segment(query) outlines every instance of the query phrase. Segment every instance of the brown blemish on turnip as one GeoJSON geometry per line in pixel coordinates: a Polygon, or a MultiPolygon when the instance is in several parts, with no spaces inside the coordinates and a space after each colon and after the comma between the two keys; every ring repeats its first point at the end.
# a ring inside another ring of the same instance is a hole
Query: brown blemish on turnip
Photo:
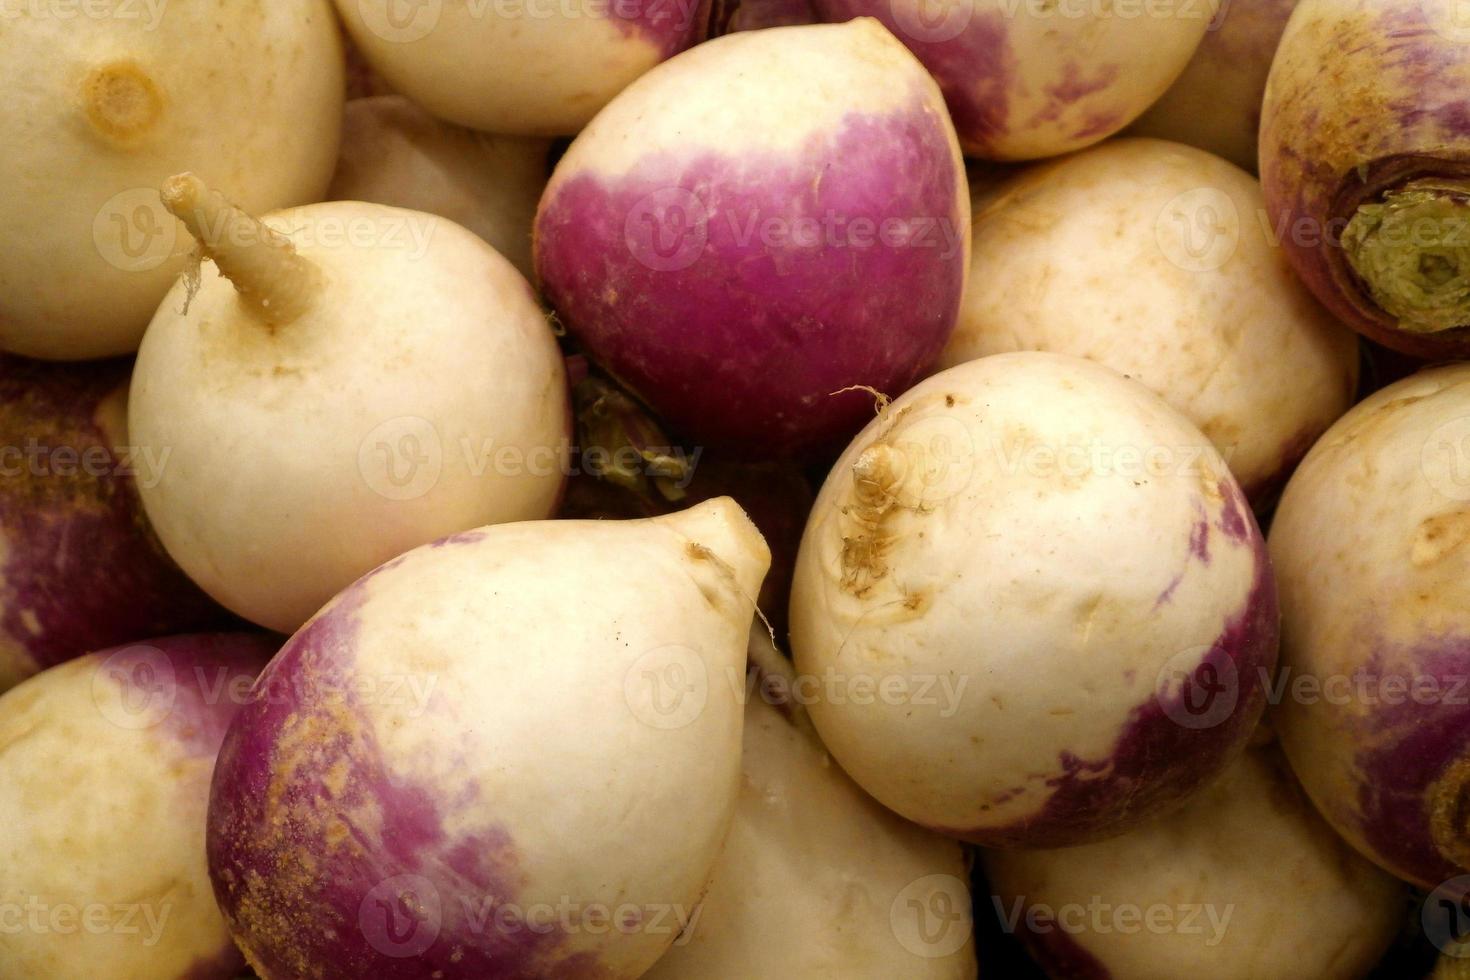
{"type": "Polygon", "coordinates": [[[84,111],[94,131],[109,142],[122,146],[132,146],[140,141],[153,129],[163,110],[163,96],[157,85],[137,63],[129,60],[109,63],[90,72],[82,83],[82,99],[84,111]]]}
{"type": "Polygon", "coordinates": [[[1443,773],[1430,787],[1426,795],[1431,836],[1437,850],[1451,863],[1460,868],[1470,868],[1470,758],[1461,757],[1452,762],[1443,773]]]}
{"type": "Polygon", "coordinates": [[[1459,550],[1470,538],[1470,510],[1461,510],[1454,512],[1432,516],[1421,523],[1414,533],[1410,550],[1410,559],[1415,568],[1423,568],[1436,563],[1459,550]]]}

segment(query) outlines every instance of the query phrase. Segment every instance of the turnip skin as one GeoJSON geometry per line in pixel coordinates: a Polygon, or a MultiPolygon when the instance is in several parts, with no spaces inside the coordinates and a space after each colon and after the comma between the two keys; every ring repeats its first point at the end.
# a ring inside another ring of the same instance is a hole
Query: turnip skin
{"type": "Polygon", "coordinates": [[[967,191],[957,143],[937,89],[914,58],[874,21],[793,27],[733,34],[700,46],[653,71],[618,97],[576,141],[555,170],[537,219],[536,263],[547,297],[590,354],[631,387],[680,433],[695,441],[765,458],[806,453],[849,437],[871,413],[871,395],[844,389],[863,384],[891,394],[910,386],[933,361],[955,324],[969,248],[967,191]],[[906,221],[910,236],[880,239],[853,230],[906,221]]]}
{"type": "Polygon", "coordinates": [[[1258,184],[1237,167],[1197,149],[1156,140],[1119,139],[1028,171],[977,198],[974,253],[959,324],[940,359],[943,367],[1002,351],[1037,349],[1088,357],[1146,384],[1203,430],[1224,456],[1249,499],[1258,506],[1270,502],[1315,439],[1352,404],[1360,370],[1357,337],[1318,305],[1255,218],[1264,208],[1258,184]]]}
{"type": "Polygon", "coordinates": [[[1270,545],[1279,575],[1284,615],[1282,678],[1288,680],[1274,721],[1294,769],[1329,822],[1365,855],[1401,878],[1429,888],[1470,870],[1470,842],[1463,803],[1470,715],[1464,680],[1470,673],[1470,589],[1464,571],[1467,490],[1461,458],[1464,419],[1470,414],[1470,366],[1458,365],[1421,372],[1376,393],[1356,407],[1322,437],[1289,483],[1273,522],[1270,545]],[[1301,677],[1312,679],[1317,694],[1294,694],[1301,677]]]}
{"type": "MultiPolygon", "coordinates": [[[[1409,327],[1401,316],[1386,312],[1354,269],[1342,241],[1361,205],[1371,205],[1417,181],[1438,179],[1463,189],[1470,165],[1470,50],[1458,33],[1453,0],[1302,0],[1288,25],[1272,69],[1264,102],[1260,144],[1260,171],[1271,222],[1298,274],[1333,313],[1360,332],[1383,345],[1422,358],[1460,357],[1470,352],[1470,328],[1438,329],[1409,327]]],[[[1446,228],[1431,232],[1429,222],[1406,236],[1412,247],[1401,252],[1411,268],[1416,257],[1451,250],[1432,247],[1437,239],[1467,247],[1460,217],[1453,216],[1446,228]]],[[[1468,270],[1460,269],[1450,281],[1459,282],[1468,270]]],[[[1464,189],[1443,195],[1453,202],[1464,189]]]]}
{"type": "Polygon", "coordinates": [[[328,199],[376,203],[438,215],[454,221],[480,236],[529,278],[534,274],[531,256],[532,227],[536,208],[549,174],[551,145],[548,141],[494,137],[439,122],[402,96],[385,95],[348,101],[339,165],[327,194],[328,199]]]}
{"type": "Polygon", "coordinates": [[[1227,980],[1296,976],[1325,980],[1358,980],[1366,975],[1399,933],[1405,904],[1404,886],[1353,852],[1322,820],[1295,782],[1275,747],[1253,748],[1183,808],[1113,840],[1061,850],[989,852],[984,859],[1001,915],[1013,914],[1017,902],[1047,925],[1033,932],[1022,917],[1019,933],[1052,977],[1109,977],[1113,980],[1168,980],[1191,975],[1227,980]],[[1066,928],[1043,917],[1049,910],[1096,904],[1139,911],[1136,927],[1104,918],[1105,928],[1066,928]],[[1142,913],[1156,906],[1172,910],[1174,929],[1148,929],[1142,913]],[[1203,907],[1186,927],[1190,907],[1203,907]]]}
{"type": "Polygon", "coordinates": [[[397,558],[345,591],[295,636],[263,675],[226,739],[215,775],[207,844],[217,897],[244,952],[263,978],[635,977],[647,970],[679,932],[672,920],[624,935],[558,928],[545,933],[477,925],[470,915],[488,898],[529,909],[538,903],[680,905],[691,914],[707,882],[737,801],[742,721],[738,698],[753,602],[769,557],[759,534],[731,500],[724,499],[654,521],[523,523],[469,531],[397,558]],[[644,667],[703,664],[707,697],[666,726],[635,696],[644,667]],[[394,677],[434,681],[418,707],[369,694],[394,677]],[[413,876],[419,902],[438,898],[436,915],[394,890],[401,876],[413,876]],[[386,923],[384,908],[417,918],[386,923]],[[666,650],[680,650],[684,659],[658,660],[666,650]]]}
{"type": "Polygon", "coordinates": [[[800,706],[788,700],[790,667],[772,647],[768,635],[760,628],[753,633],[749,654],[756,683],[746,705],[740,803],[695,929],[660,959],[645,980],[761,980],[778,976],[932,980],[974,980],[977,970],[967,889],[968,867],[960,846],[900,819],[867,796],[839,769],[822,746],[800,706]],[[912,898],[924,912],[954,899],[957,917],[942,926],[930,920],[921,939],[899,931],[912,898]]]}
{"type": "Polygon", "coordinates": [[[6,447],[0,475],[0,693],[39,671],[88,652],[153,636],[216,625],[226,614],[206,599],[166,555],[144,517],[134,474],[149,480],[162,459],[129,458],[125,415],[130,366],[123,362],[60,366],[0,354],[0,446],[6,447]],[[24,455],[32,444],[43,452],[33,457],[24,455]]]}
{"type": "Polygon", "coordinates": [[[393,88],[440,118],[471,128],[508,135],[552,137],[574,135],[614,96],[644,73],[699,40],[702,6],[694,0],[634,0],[613,4],[589,0],[558,5],[529,3],[519,5],[520,17],[508,12],[512,5],[449,3],[423,5],[404,23],[401,9],[389,10],[397,0],[336,0],[337,8],[354,42],[377,73],[393,88]],[[535,8],[557,10],[553,16],[538,16],[535,8]]]}
{"type": "Polygon", "coordinates": [[[298,319],[278,327],[259,321],[213,264],[204,266],[199,291],[184,309],[190,284],[182,280],[162,305],[140,349],[130,404],[131,429],[139,446],[170,449],[170,463],[155,486],[141,488],[144,503],[166,549],[195,582],[228,608],[265,627],[288,634],[355,578],[399,553],[449,533],[487,523],[544,518],[554,512],[562,486],[570,422],[562,355],[528,282],[477,236],[443,218],[358,202],[333,202],[274,214],[264,224],[302,242],[296,253],[320,271],[319,295],[298,319]],[[344,246],[324,234],[330,228],[367,228],[381,247],[344,246]],[[394,475],[425,475],[423,484],[392,485],[394,475]],[[495,455],[509,448],[519,460],[503,466],[495,455]]]}
{"type": "Polygon", "coordinates": [[[91,654],[50,669],[0,697],[0,862],[0,905],[23,910],[32,901],[49,910],[105,905],[111,917],[119,905],[132,908],[132,920],[108,919],[115,927],[98,933],[78,925],[73,933],[28,928],[0,930],[0,975],[38,980],[86,976],[106,980],[231,980],[244,966],[213,900],[204,855],[205,812],[215,756],[238,700],[275,648],[274,639],[244,635],[191,635],[165,638],[91,654]]]}
{"type": "Polygon", "coordinates": [[[1257,167],[1261,108],[1271,64],[1288,20],[1298,0],[1229,0],[1205,35],[1188,67],[1169,89],[1129,130],[1130,134],[1172,140],[1195,146],[1224,158],[1252,173],[1257,167]]]}
{"type": "Polygon", "coordinates": [[[898,678],[912,697],[829,698],[825,684],[810,710],[826,745],[853,778],[883,803],[918,823],[986,846],[1062,846],[1113,836],[1183,801],[1238,755],[1265,704],[1265,681],[1275,663],[1278,619],[1270,567],[1253,516],[1224,463],[1200,432],[1144,387],[1091,362],[1055,354],[1028,352],[984,357],[933,376],[894,402],[846,451],[820,493],[804,538],[792,593],[791,634],[798,672],[807,676],[898,678]],[[1206,684],[1212,671],[1229,690],[1194,724],[1181,707],[1176,672],[1206,684]],[[948,683],[959,697],[918,699],[925,680],[948,683]],[[1124,454],[1169,453],[1144,471],[1124,454]],[[1061,463],[1076,447],[1088,456],[1078,465],[1061,463]]]}
{"type": "Polygon", "coordinates": [[[335,162],[344,91],[342,41],[328,0],[204,0],[163,6],[155,24],[138,3],[139,16],[35,16],[47,4],[14,4],[19,17],[7,17],[0,41],[0,85],[6,93],[0,128],[6,150],[0,164],[0,226],[6,229],[6,247],[0,254],[0,349],[54,361],[88,359],[134,352],[152,314],[183,267],[188,238],[149,195],[163,179],[187,167],[197,170],[255,213],[320,200],[335,162]]]}
{"type": "Polygon", "coordinates": [[[924,0],[812,0],[823,20],[844,21],[863,16],[877,17],[926,64],[942,88],[966,154],[992,160],[1027,160],[1063,154],[1096,143],[1124,128],[1161,96],[1187,65],[1215,13],[1211,0],[1171,4],[1163,16],[1147,12],[1147,7],[1117,5],[999,0],[978,0],[945,8],[940,19],[924,0]]]}

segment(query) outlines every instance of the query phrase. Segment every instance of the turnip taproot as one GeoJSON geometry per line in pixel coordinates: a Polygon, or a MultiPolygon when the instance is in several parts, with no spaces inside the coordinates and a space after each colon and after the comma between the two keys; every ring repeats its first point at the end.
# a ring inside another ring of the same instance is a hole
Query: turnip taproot
{"type": "Polygon", "coordinates": [[[768,633],[758,628],[751,640],[752,682],[745,709],[743,782],[734,821],[695,926],[645,976],[646,980],[764,980],[775,977],[930,980],[975,980],[976,968],[966,864],[960,845],[903,821],[868,797],[832,762],[806,719],[789,662],[772,648],[768,633]]]}
{"type": "Polygon", "coordinates": [[[368,62],[395,89],[440,118],[468,127],[502,134],[546,136],[573,135],[622,89],[663,60],[693,44],[701,34],[704,5],[698,0],[569,0],[562,2],[487,3],[435,2],[401,6],[399,0],[335,0],[350,35],[368,62]]]}
{"type": "Polygon", "coordinates": [[[206,599],[167,556],[145,519],[135,484],[156,480],[168,456],[132,452],[127,435],[126,413],[129,366],[121,362],[70,365],[48,364],[0,354],[0,693],[40,670],[88,652],[157,635],[212,626],[225,615],[206,599]]]}
{"type": "Polygon", "coordinates": [[[1356,335],[1332,319],[1305,289],[1254,218],[1263,209],[1258,183],[1234,166],[1195,148],[1156,140],[1116,140],[1028,171],[984,195],[976,208],[971,272],[959,323],[942,357],[945,366],[986,355],[1017,350],[1046,350],[1088,357],[1146,384],[1209,435],[1252,502],[1266,503],[1317,437],[1350,406],[1356,389],[1359,359],[1356,335]]]}
{"type": "Polygon", "coordinates": [[[960,153],[938,90],[918,62],[873,19],[840,26],[814,25],[737,33],[708,42],[660,67],[623,92],[573,144],[554,172],[537,218],[536,265],[548,297],[586,350],[659,412],[681,435],[766,457],[807,451],[850,436],[870,412],[870,396],[850,388],[861,384],[894,394],[911,384],[935,358],[954,325],[969,249],[968,202],[960,153]]]}
{"type": "Polygon", "coordinates": [[[1260,170],[1272,226],[1301,277],[1329,309],[1356,329],[1384,345],[1424,358],[1470,354],[1470,116],[1470,47],[1457,0],[1302,0],[1289,22],[1267,84],[1260,140],[1260,170]]]}
{"type": "Polygon", "coordinates": [[[1470,366],[1458,365],[1419,373],[1369,396],[1324,435],[1289,482],[1272,525],[1270,546],[1279,576],[1284,616],[1280,706],[1274,720],[1289,758],[1309,793],[1334,827],[1371,859],[1402,878],[1429,887],[1470,871],[1470,658],[1470,581],[1464,570],[1470,539],[1470,484],[1464,454],[1470,431],[1470,366]]]}
{"type": "Polygon", "coordinates": [[[169,181],[164,199],[188,224],[217,269],[201,269],[202,282],[183,279],[161,307],[146,336],[135,369],[130,410],[132,436],[138,446],[171,453],[157,484],[140,488],[147,511],[169,553],[208,593],[242,616],[279,632],[290,632],[351,581],[391,557],[446,534],[487,523],[544,518],[553,513],[563,480],[569,418],[563,359],[527,281],[480,239],[447,219],[375,205],[343,201],[291,210],[257,221],[186,175],[169,181]]]}
{"type": "Polygon", "coordinates": [[[1212,152],[1253,173],[1258,164],[1258,141],[1262,103],[1271,64],[1287,22],[1298,0],[1228,0],[1219,12],[1185,71],[1163,96],[1130,128],[1132,134],[1174,140],[1212,152]]]}
{"type": "Polygon", "coordinates": [[[531,241],[535,210],[551,169],[549,141],[493,137],[438,121],[401,96],[389,95],[348,101],[338,170],[326,195],[331,200],[365,201],[448,217],[483,238],[528,277],[532,276],[531,241]]]}
{"type": "Polygon", "coordinates": [[[207,846],[217,897],[246,956],[265,980],[296,978],[633,978],[646,971],[694,916],[739,795],[741,683],[753,603],[770,558],[759,533],[728,497],[678,514],[646,521],[555,521],[496,526],[457,535],[394,560],[353,585],[296,634],[268,668],[226,738],[215,777],[207,846]]]}
{"type": "Polygon", "coordinates": [[[109,17],[42,3],[11,5],[0,33],[0,143],[6,147],[0,158],[0,223],[7,235],[0,253],[0,349],[48,359],[87,359],[134,351],[153,313],[184,265],[187,236],[159,205],[156,189],[170,174],[192,167],[255,213],[319,200],[333,172],[344,94],[343,55],[339,32],[328,0],[202,0],[187,3],[117,4],[109,17]]]}
{"type": "Polygon", "coordinates": [[[929,69],[942,87],[966,154],[997,160],[1024,160],[1056,155],[1089,146],[1121,130],[1152,104],[1185,68],[1214,16],[1215,0],[1132,5],[1089,2],[1085,0],[969,0],[935,9],[927,0],[812,0],[823,20],[843,21],[868,15],[880,19],[929,69]]]}
{"type": "Polygon", "coordinates": [[[45,671],[0,697],[0,906],[0,976],[38,980],[90,977],[100,980],[231,980],[244,966],[212,896],[203,846],[211,774],[226,728],[258,672],[275,648],[273,640],[245,635],[193,635],[161,639],[91,654],[45,671]]]}
{"type": "Polygon", "coordinates": [[[1191,975],[1226,980],[1300,977],[1315,980],[1361,980],[1399,934],[1406,904],[1405,887],[1359,856],[1327,827],[1297,786],[1275,746],[1251,750],[1180,810],[1114,840],[1059,850],[992,852],[984,857],[996,909],[1009,929],[1017,931],[1052,976],[1148,980],[1174,980],[1191,975]]]}
{"type": "Polygon", "coordinates": [[[934,375],[886,407],[838,461],[816,501],[798,559],[791,606],[791,637],[798,671],[817,680],[811,713],[831,753],[857,782],[893,810],[924,825],[989,846],[1063,846],[1118,834],[1178,804],[1216,775],[1242,749],[1265,704],[1265,676],[1275,664],[1278,622],[1274,587],[1263,541],[1243,495],[1217,452],[1197,429],[1146,388],[1088,360],[1027,351],[982,358],[934,375]]]}

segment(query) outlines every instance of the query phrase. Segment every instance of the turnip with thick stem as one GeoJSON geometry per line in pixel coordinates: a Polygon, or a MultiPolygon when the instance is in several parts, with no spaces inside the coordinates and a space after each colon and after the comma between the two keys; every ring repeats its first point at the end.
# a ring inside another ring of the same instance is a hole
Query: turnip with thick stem
{"type": "Polygon", "coordinates": [[[1274,722],[1296,773],[1328,821],[1363,853],[1399,877],[1429,888],[1470,871],[1470,663],[1470,581],[1464,571],[1470,535],[1470,487],[1463,453],[1470,434],[1470,366],[1458,365],[1421,372],[1376,393],[1356,407],[1321,438],[1288,484],[1273,522],[1269,544],[1279,575],[1284,615],[1280,701],[1274,722]]]}
{"type": "Polygon", "coordinates": [[[352,580],[389,558],[443,535],[488,523],[545,518],[554,511],[563,480],[570,421],[563,361],[545,316],[523,276],[479,238],[447,219],[376,205],[340,201],[277,213],[259,222],[186,174],[165,185],[165,204],[185,221],[214,265],[178,283],[151,324],[136,363],[130,408],[131,432],[138,446],[171,454],[158,482],[141,488],[147,512],[168,552],[195,581],[228,608],[268,628],[289,633],[352,580]]]}
{"type": "Polygon", "coordinates": [[[805,715],[797,679],[762,627],[752,631],[749,653],[752,669],[745,710],[743,783],[734,821],[694,928],[661,958],[645,980],[764,980],[775,977],[825,977],[921,980],[975,980],[976,968],[966,859],[959,844],[903,821],[868,797],[830,760],[805,715]]]}
{"type": "Polygon", "coordinates": [[[739,686],[755,596],[770,557],[757,530],[726,497],[669,517],[632,522],[532,522],[478,529],[426,546],[390,562],[346,590],[291,639],[258,682],[220,751],[209,816],[208,854],[217,896],[243,952],[264,980],[550,978],[636,978],[647,970],[694,917],[737,803],[742,721],[739,686]]]}
{"type": "Polygon", "coordinates": [[[1330,310],[1358,331],[1387,346],[1425,359],[1470,355],[1470,108],[1470,35],[1459,18],[1458,0],[1302,0],[1289,22],[1269,77],[1260,136],[1260,170],[1273,228],[1300,276],[1330,310]]]}
{"type": "Polygon", "coordinates": [[[436,120],[402,96],[387,95],[348,101],[338,170],[327,193],[328,199],[363,201],[434,214],[453,220],[483,238],[528,277],[532,276],[531,241],[535,211],[550,172],[550,142],[490,136],[436,120]]]}
{"type": "Polygon", "coordinates": [[[1258,163],[1258,137],[1261,120],[1261,108],[1270,67],[1288,20],[1298,0],[1230,0],[1223,4],[1185,71],[1162,97],[1130,127],[1130,134],[1175,140],[1224,157],[1244,169],[1254,172],[1258,163]]]}
{"type": "Polygon", "coordinates": [[[733,34],[711,41],[657,68],[616,98],[573,144],[554,172],[537,219],[536,266],[548,297],[575,338],[689,440],[765,457],[804,454],[848,438],[871,412],[865,385],[893,395],[911,385],[934,360],[955,323],[969,250],[968,200],[960,151],[937,88],[918,62],[874,20],[842,25],[798,26],[733,34]]]}
{"type": "Polygon", "coordinates": [[[244,635],[189,635],[165,638],[94,653],[48,670],[0,696],[0,908],[6,912],[0,932],[0,977],[44,980],[89,977],[99,980],[232,980],[244,967],[211,894],[204,843],[211,774],[226,729],[250,685],[276,647],[270,638],[244,635]]]}
{"type": "Polygon", "coordinates": [[[1067,849],[988,853],[984,864],[996,892],[991,898],[1007,927],[1019,934],[1051,976],[1145,980],[1174,980],[1191,975],[1223,980],[1299,977],[1315,980],[1358,980],[1366,976],[1400,931],[1407,889],[1358,855],[1326,825],[1303,794],[1274,746],[1252,749],[1182,809],[1113,840],[1067,849]]]}
{"type": "Polygon", "coordinates": [[[1138,4],[1091,3],[1086,0],[968,0],[936,9],[926,0],[813,0],[813,5],[825,21],[843,21],[866,16],[879,18],[926,66],[942,87],[966,154],[994,160],[1024,160],[1063,154],[1098,142],[1124,128],[1161,96],[1186,66],[1214,16],[1215,0],[1138,4]]]}
{"type": "Polygon", "coordinates": [[[947,366],[998,352],[1046,350],[1091,358],[1149,386],[1210,436],[1253,504],[1268,504],[1315,439],[1350,406],[1358,383],[1358,337],[1321,308],[1255,219],[1263,207],[1258,184],[1239,168],[1195,148],[1156,140],[1115,140],[1055,162],[1037,166],[984,195],[977,195],[971,273],[959,323],[940,361],[947,366]]]}
{"type": "Polygon", "coordinates": [[[126,413],[129,365],[123,362],[71,365],[48,364],[0,354],[0,693],[43,669],[88,652],[153,636],[214,626],[227,616],[200,593],[162,550],[145,517],[135,484],[157,479],[168,456],[132,452],[127,434],[126,413]]]}
{"type": "Polygon", "coordinates": [[[342,41],[328,0],[193,0],[187,3],[113,4],[110,15],[45,3],[12,4],[0,33],[0,143],[7,147],[0,159],[0,224],[8,236],[0,257],[0,349],[46,359],[77,360],[134,351],[155,310],[184,265],[187,237],[159,204],[155,190],[163,179],[189,166],[254,213],[319,200],[334,167],[344,94],[342,41]]]}
{"type": "Polygon", "coordinates": [[[440,118],[471,128],[508,135],[573,136],[616,94],[647,71],[696,42],[702,33],[705,6],[698,0],[569,0],[555,4],[532,1],[521,3],[417,3],[404,10],[398,0],[336,0],[338,11],[364,58],[393,88],[440,118]]]}
{"type": "Polygon", "coordinates": [[[1275,663],[1278,625],[1275,591],[1263,540],[1239,486],[1204,435],[1145,387],[1089,360],[1026,351],[982,358],[934,375],[886,407],[840,458],[817,498],[798,560],[791,605],[791,636],[798,672],[822,680],[811,714],[832,754],[861,786],[898,813],[933,829],[995,847],[1060,847],[1115,836],[1185,801],[1239,754],[1265,705],[1267,676],[1275,663]]]}

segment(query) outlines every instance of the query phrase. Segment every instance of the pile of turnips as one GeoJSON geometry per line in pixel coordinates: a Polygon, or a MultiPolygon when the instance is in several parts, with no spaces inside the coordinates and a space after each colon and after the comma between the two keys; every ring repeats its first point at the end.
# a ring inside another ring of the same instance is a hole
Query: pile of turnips
{"type": "Polygon", "coordinates": [[[0,134],[0,828],[0,980],[635,980],[796,978],[1346,980],[1470,976],[1470,366],[1470,192],[1470,32],[1454,0],[985,0],[938,6],[918,0],[295,0],[169,3],[30,1],[0,10],[0,134]]]}

